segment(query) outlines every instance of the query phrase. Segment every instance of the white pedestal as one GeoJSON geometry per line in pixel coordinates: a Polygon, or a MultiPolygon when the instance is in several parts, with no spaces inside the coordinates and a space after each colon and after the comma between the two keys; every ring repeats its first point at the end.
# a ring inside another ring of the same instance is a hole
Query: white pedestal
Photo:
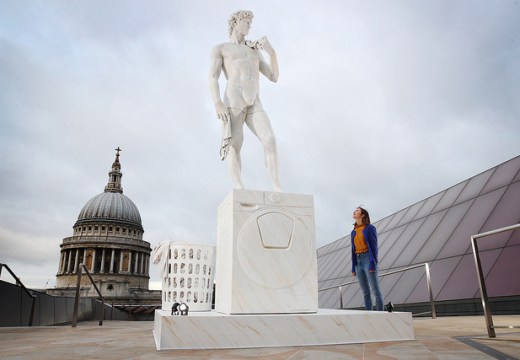
{"type": "Polygon", "coordinates": [[[343,344],[374,342],[414,340],[414,333],[411,313],[321,309],[315,314],[278,314],[256,315],[225,315],[214,312],[207,312],[191,313],[187,316],[170,316],[167,311],[155,310],[154,336],[157,350],[176,349],[215,349],[238,348],[276,347],[343,344]]]}
{"type": "Polygon", "coordinates": [[[219,207],[218,214],[217,254],[216,267],[216,290],[215,311],[226,314],[307,313],[317,311],[318,301],[317,269],[315,243],[315,228],[313,196],[294,194],[234,189],[219,207]]]}

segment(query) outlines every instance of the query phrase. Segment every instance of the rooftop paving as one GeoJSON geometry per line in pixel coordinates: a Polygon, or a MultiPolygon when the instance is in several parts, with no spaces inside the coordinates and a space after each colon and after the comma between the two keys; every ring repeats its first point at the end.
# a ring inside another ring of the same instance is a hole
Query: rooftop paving
{"type": "MultiPolygon", "coordinates": [[[[274,360],[289,359],[293,360],[302,359],[376,359],[422,359],[520,359],[520,329],[496,329],[497,337],[493,339],[487,337],[484,316],[465,316],[464,317],[414,318],[415,341],[389,342],[342,345],[250,349],[200,350],[174,350],[156,351],[152,331],[154,322],[105,321],[101,327],[95,322],[80,322],[76,328],[68,326],[32,327],[14,327],[0,328],[0,359],[54,359],[159,359],[265,359],[274,360]]],[[[520,315],[493,316],[495,326],[520,325],[520,315]]]]}

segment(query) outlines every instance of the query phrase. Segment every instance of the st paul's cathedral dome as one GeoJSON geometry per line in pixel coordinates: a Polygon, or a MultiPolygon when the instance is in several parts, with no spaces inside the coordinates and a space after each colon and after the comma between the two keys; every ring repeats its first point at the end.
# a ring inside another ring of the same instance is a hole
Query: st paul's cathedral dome
{"type": "MultiPolygon", "coordinates": [[[[76,287],[78,265],[84,264],[104,297],[109,298],[131,298],[135,297],[136,292],[149,290],[150,243],[143,240],[143,228],[139,211],[137,207],[131,199],[123,194],[121,166],[119,159],[121,149],[117,148],[115,160],[109,173],[109,179],[103,193],[97,195],[92,198],[83,206],[73,227],[73,236],[64,238],[61,246],[61,254],[56,283],[56,287],[52,292],[56,295],[70,295],[76,287]]],[[[84,296],[96,295],[95,290],[85,275],[81,283],[81,291],[84,296]]]]}

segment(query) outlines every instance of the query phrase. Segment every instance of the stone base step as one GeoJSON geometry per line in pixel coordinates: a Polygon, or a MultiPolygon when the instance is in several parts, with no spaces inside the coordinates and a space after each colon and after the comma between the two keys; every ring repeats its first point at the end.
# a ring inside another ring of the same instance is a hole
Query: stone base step
{"type": "Polygon", "coordinates": [[[344,344],[414,340],[414,333],[411,313],[346,310],[319,309],[317,313],[305,314],[281,314],[227,315],[214,312],[192,312],[187,316],[171,315],[166,311],[156,310],[154,324],[154,336],[157,350],[176,349],[221,349],[277,347],[344,344]]]}

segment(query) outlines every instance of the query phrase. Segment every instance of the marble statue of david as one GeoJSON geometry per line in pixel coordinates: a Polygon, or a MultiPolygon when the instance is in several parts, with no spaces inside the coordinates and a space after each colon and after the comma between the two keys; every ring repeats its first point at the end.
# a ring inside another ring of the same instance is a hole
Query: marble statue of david
{"type": "Polygon", "coordinates": [[[244,122],[261,142],[264,148],[266,164],[275,191],[281,192],[278,171],[278,160],[275,137],[269,119],[262,106],[259,96],[259,77],[261,73],[274,83],[278,80],[279,73],[276,53],[266,37],[254,41],[246,40],[254,14],[250,11],[237,11],[230,16],[229,23],[229,31],[230,41],[215,46],[211,54],[211,67],[209,77],[210,89],[218,117],[222,121],[223,129],[223,139],[220,153],[223,161],[228,156],[229,169],[235,188],[244,189],[241,177],[241,158],[240,153],[243,142],[243,128],[244,122]],[[218,80],[223,70],[227,83],[223,98],[221,98],[218,80]],[[262,51],[266,52],[270,59],[268,64],[262,56],[262,51]]]}

